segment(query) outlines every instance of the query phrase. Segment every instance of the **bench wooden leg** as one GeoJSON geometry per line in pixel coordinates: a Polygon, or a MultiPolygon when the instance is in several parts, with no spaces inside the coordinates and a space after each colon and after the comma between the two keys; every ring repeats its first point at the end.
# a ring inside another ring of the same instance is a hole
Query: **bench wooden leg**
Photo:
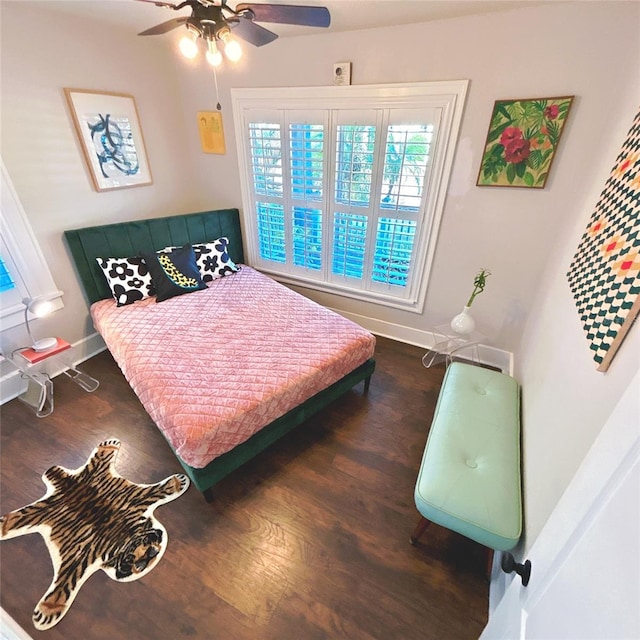
{"type": "Polygon", "coordinates": [[[411,544],[415,544],[427,528],[431,523],[430,521],[423,517],[422,516],[411,535],[410,540],[411,544]]]}
{"type": "Polygon", "coordinates": [[[494,554],[494,550],[487,547],[487,559],[486,574],[487,582],[490,582],[491,578],[493,562],[494,554]]]}

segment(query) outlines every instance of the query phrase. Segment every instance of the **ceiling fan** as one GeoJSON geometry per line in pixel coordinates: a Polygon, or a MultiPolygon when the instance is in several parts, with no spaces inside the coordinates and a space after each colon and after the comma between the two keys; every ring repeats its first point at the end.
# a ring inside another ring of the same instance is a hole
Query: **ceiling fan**
{"type": "Polygon", "coordinates": [[[258,47],[268,44],[278,38],[277,34],[261,26],[258,22],[276,23],[317,27],[328,27],[330,23],[330,13],[326,7],[276,4],[248,3],[240,3],[233,9],[227,4],[227,0],[185,0],[177,4],[156,0],[138,0],[174,10],[179,10],[187,6],[191,8],[191,15],[177,17],[150,28],[137,35],[143,36],[163,34],[182,25],[186,26],[188,33],[180,42],[180,49],[187,58],[194,58],[198,51],[197,42],[200,37],[207,43],[207,60],[214,66],[221,64],[223,57],[218,48],[218,42],[222,42],[222,47],[227,58],[232,61],[237,61],[242,55],[240,44],[232,38],[232,34],[249,43],[258,47]]]}

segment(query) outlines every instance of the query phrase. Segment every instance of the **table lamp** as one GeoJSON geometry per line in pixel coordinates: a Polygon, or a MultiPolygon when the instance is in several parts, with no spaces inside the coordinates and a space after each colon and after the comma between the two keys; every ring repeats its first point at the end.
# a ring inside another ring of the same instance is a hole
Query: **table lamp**
{"type": "Polygon", "coordinates": [[[33,298],[26,298],[22,301],[25,306],[25,322],[28,334],[32,342],[31,348],[37,352],[45,351],[54,347],[57,345],[57,338],[53,337],[45,338],[38,340],[34,340],[29,323],[29,312],[35,317],[43,317],[49,314],[56,309],[52,302],[63,295],[63,291],[57,291],[54,293],[45,295],[37,296],[33,298]]]}

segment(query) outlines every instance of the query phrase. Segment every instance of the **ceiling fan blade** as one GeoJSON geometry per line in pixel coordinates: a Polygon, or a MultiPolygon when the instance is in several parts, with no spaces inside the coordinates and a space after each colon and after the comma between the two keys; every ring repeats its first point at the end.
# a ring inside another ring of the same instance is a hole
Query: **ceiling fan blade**
{"type": "Polygon", "coordinates": [[[308,26],[317,27],[328,27],[331,21],[328,9],[323,7],[288,5],[262,4],[244,3],[236,7],[236,13],[241,13],[249,9],[253,15],[253,19],[258,22],[266,22],[308,26]]]}
{"type": "Polygon", "coordinates": [[[228,24],[231,28],[234,35],[258,47],[268,44],[278,38],[278,35],[263,27],[255,23],[250,18],[240,17],[236,20],[229,20],[228,24]]]}
{"type": "Polygon", "coordinates": [[[177,17],[157,25],[142,32],[137,35],[143,36],[163,34],[186,23],[189,19],[189,17],[177,17]]]}
{"type": "Polygon", "coordinates": [[[164,2],[160,0],[139,0],[137,1],[153,4],[160,7],[166,7],[174,9],[176,8],[176,5],[172,4],[173,3],[164,2]]]}

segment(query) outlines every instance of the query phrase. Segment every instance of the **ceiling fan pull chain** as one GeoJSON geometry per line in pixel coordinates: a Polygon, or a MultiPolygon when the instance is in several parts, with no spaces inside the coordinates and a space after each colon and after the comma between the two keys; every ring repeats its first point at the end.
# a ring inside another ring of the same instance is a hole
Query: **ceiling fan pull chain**
{"type": "Polygon", "coordinates": [[[216,69],[217,68],[213,67],[214,78],[216,94],[216,98],[217,102],[216,107],[218,111],[221,111],[221,105],[219,99],[219,93],[217,79],[217,74],[216,69]]]}

